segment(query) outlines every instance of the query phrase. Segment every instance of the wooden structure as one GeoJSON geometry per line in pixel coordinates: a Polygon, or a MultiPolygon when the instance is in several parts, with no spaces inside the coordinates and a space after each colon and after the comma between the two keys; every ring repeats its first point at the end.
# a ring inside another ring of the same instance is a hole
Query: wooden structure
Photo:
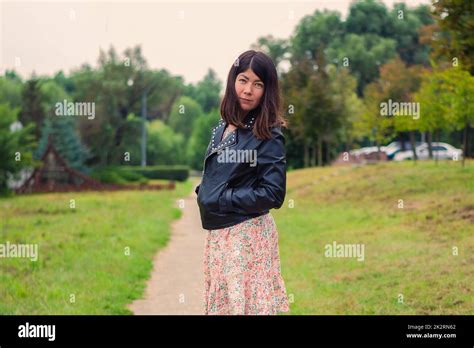
{"type": "Polygon", "coordinates": [[[134,185],[120,185],[103,183],[80,172],[70,167],[58,152],[52,142],[51,135],[48,139],[48,145],[41,158],[43,163],[41,167],[35,169],[31,175],[19,188],[14,191],[19,194],[30,193],[59,192],[92,191],[138,190],[151,190],[174,189],[175,185],[174,181],[170,181],[167,185],[150,185],[146,184],[134,185]]]}
{"type": "Polygon", "coordinates": [[[388,161],[387,154],[382,151],[378,152],[373,152],[365,154],[357,154],[357,155],[346,152],[340,153],[336,159],[332,163],[332,165],[348,165],[371,164],[381,162],[388,161]]]}

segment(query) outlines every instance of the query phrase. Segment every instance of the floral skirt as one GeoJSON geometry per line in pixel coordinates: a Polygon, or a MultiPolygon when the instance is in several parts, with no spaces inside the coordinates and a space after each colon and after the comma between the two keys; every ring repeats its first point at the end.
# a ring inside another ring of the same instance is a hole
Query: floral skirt
{"type": "Polygon", "coordinates": [[[289,312],[289,303],[284,282],[281,274],[278,239],[278,234],[274,220],[270,212],[261,216],[250,219],[230,227],[214,230],[208,230],[205,246],[204,259],[205,291],[204,303],[205,314],[228,315],[273,315],[279,312],[289,312]]]}

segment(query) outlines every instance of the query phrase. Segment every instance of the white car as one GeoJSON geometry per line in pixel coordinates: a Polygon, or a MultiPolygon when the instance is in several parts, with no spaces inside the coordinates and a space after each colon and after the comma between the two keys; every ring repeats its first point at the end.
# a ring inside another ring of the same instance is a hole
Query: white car
{"type": "MultiPolygon", "coordinates": [[[[462,159],[462,150],[456,148],[449,144],[441,142],[432,142],[433,158],[444,159],[458,160],[462,159]]],[[[429,151],[427,142],[416,147],[417,158],[421,160],[429,159],[429,151]]],[[[403,151],[396,153],[393,159],[396,161],[413,160],[413,153],[412,149],[407,151],[403,151]]]]}
{"type": "MultiPolygon", "coordinates": [[[[359,156],[363,155],[367,155],[371,153],[378,152],[378,150],[377,146],[372,146],[370,147],[363,147],[358,149],[352,150],[350,152],[351,155],[359,156]]],[[[385,146],[381,146],[380,149],[381,152],[384,152],[385,148],[385,146]]]]}
{"type": "MultiPolygon", "coordinates": [[[[398,153],[402,151],[402,145],[400,141],[395,141],[393,142],[392,142],[386,146],[385,146],[383,150],[387,155],[388,160],[393,160],[394,156],[398,153]]],[[[405,142],[405,150],[407,151],[411,151],[411,143],[409,142],[405,142]]],[[[422,142],[417,142],[416,141],[415,146],[416,147],[423,144],[422,142]]]]}

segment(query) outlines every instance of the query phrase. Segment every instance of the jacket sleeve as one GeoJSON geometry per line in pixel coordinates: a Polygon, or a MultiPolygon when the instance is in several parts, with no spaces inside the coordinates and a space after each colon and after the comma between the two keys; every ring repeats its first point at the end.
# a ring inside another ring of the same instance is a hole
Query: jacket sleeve
{"type": "Polygon", "coordinates": [[[219,200],[219,208],[221,212],[257,213],[266,211],[272,208],[280,208],[284,202],[286,190],[286,166],[285,139],[280,127],[274,127],[272,130],[272,139],[264,140],[257,150],[257,186],[254,188],[251,187],[237,188],[230,187],[224,191],[219,200]]]}

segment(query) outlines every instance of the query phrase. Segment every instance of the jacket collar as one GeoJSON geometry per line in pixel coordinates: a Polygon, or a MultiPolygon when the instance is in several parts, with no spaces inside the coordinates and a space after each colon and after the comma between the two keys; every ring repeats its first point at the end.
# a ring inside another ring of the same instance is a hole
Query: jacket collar
{"type": "MultiPolygon", "coordinates": [[[[211,138],[210,151],[209,155],[231,145],[235,144],[237,141],[237,129],[231,132],[226,138],[221,141],[222,136],[224,131],[226,127],[226,122],[222,119],[220,119],[219,124],[212,129],[212,134],[211,138]]],[[[245,118],[243,122],[244,126],[244,129],[251,130],[253,129],[255,118],[255,113],[252,111],[250,111],[245,118]]]]}

